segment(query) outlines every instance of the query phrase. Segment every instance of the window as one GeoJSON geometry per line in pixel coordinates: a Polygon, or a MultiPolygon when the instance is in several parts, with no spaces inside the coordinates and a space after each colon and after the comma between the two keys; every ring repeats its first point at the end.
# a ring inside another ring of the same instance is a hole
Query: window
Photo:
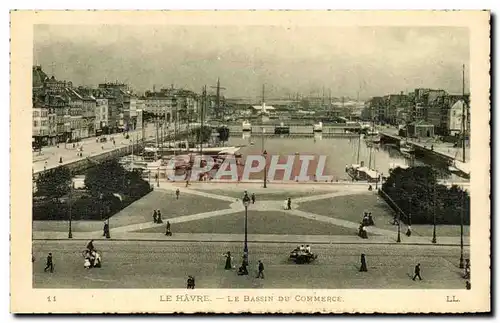
{"type": "Polygon", "coordinates": [[[34,120],[33,122],[33,126],[36,127],[38,126],[38,121],[34,120]]]}

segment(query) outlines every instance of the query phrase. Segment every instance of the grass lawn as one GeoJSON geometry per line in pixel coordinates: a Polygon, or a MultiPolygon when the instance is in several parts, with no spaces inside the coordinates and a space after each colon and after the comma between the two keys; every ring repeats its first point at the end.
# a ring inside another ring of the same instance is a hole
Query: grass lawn
{"type": "MultiPolygon", "coordinates": [[[[278,191],[274,191],[266,192],[265,194],[261,193],[255,193],[257,201],[280,200],[284,200],[289,197],[293,199],[295,198],[332,193],[334,191],[327,191],[305,192],[292,192],[278,191]]],[[[219,189],[198,189],[194,188],[194,190],[219,195],[237,198],[241,198],[244,193],[244,189],[227,190],[219,189]]],[[[248,188],[248,192],[251,197],[252,190],[248,188]]]]}
{"type": "MultiPolygon", "coordinates": [[[[375,222],[375,226],[384,229],[394,230],[394,226],[391,223],[393,219],[393,210],[388,206],[384,200],[374,193],[367,193],[348,196],[342,196],[324,199],[308,202],[300,203],[298,209],[309,212],[330,217],[348,220],[354,222],[361,222],[364,211],[371,212],[375,222]]],[[[437,236],[460,236],[460,226],[454,225],[439,225],[437,228],[437,236]]],[[[433,225],[412,225],[412,232],[417,235],[424,236],[432,236],[433,225]]],[[[469,227],[464,225],[464,235],[469,236],[469,227]]],[[[403,225],[404,231],[407,227],[403,225]]]]}
{"type": "Polygon", "coordinates": [[[111,218],[112,226],[114,227],[153,221],[152,214],[154,209],[160,210],[162,215],[162,219],[166,219],[181,216],[206,212],[229,208],[230,203],[223,201],[200,196],[190,195],[186,193],[181,194],[180,198],[176,200],[174,191],[154,191],[116,214],[111,218]]]}
{"type": "MultiPolygon", "coordinates": [[[[303,235],[356,235],[356,231],[352,229],[341,227],[288,214],[278,211],[254,211],[248,213],[248,234],[280,234],[303,235]]],[[[236,234],[244,232],[244,212],[237,212],[237,213],[225,215],[204,219],[172,224],[172,231],[182,233],[206,233],[229,234],[236,234]]],[[[166,231],[164,226],[141,230],[136,232],[144,232],[153,233],[166,231]]]]}
{"type": "MultiPolygon", "coordinates": [[[[133,203],[124,209],[112,216],[110,221],[112,228],[128,225],[153,221],[152,215],[153,209],[160,209],[163,219],[199,213],[214,211],[229,208],[230,203],[224,201],[183,193],[177,201],[174,192],[154,191],[133,203]]],[[[68,221],[34,221],[33,226],[33,231],[68,231],[68,221]]],[[[73,231],[95,231],[102,230],[103,222],[99,221],[74,221],[72,227],[73,231]]]]}

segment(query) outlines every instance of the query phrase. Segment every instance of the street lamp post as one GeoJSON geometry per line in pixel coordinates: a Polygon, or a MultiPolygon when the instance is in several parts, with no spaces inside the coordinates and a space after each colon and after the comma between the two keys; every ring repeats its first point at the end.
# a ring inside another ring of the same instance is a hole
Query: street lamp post
{"type": "Polygon", "coordinates": [[[248,241],[247,236],[248,232],[248,220],[247,222],[248,216],[248,207],[250,203],[250,199],[246,193],[243,199],[243,204],[245,208],[245,217],[244,232],[244,236],[243,263],[248,266],[248,241]]]}
{"type": "MultiPolygon", "coordinates": [[[[157,168],[157,175],[156,173],[157,177],[156,175],[157,181],[157,187],[159,187],[159,175],[160,177],[159,172],[159,168],[157,168]]],[[[174,166],[174,170],[175,172],[175,168],[174,166]]]]}
{"type": "Polygon", "coordinates": [[[401,214],[402,213],[398,212],[398,224],[397,239],[397,243],[400,243],[401,241],[401,228],[400,224],[401,218],[401,214]]]}
{"type": "Polygon", "coordinates": [[[71,178],[71,181],[69,195],[68,203],[69,205],[69,221],[68,234],[68,238],[71,239],[72,239],[72,200],[73,181],[71,178]]]}
{"type": "Polygon", "coordinates": [[[460,213],[460,239],[461,237],[460,244],[460,253],[459,268],[463,269],[464,268],[464,264],[463,245],[463,218],[465,210],[465,191],[463,191],[462,194],[462,209],[460,213]]]}
{"type": "Polygon", "coordinates": [[[433,234],[432,243],[437,243],[436,234],[436,209],[437,205],[436,200],[436,187],[434,182],[433,193],[433,234]]]}
{"type": "Polygon", "coordinates": [[[110,220],[111,214],[109,217],[108,215],[107,222],[107,229],[105,233],[105,237],[108,239],[110,239],[111,238],[110,233],[110,220]]]}
{"type": "Polygon", "coordinates": [[[410,196],[409,200],[409,204],[408,217],[408,223],[407,236],[410,236],[411,234],[411,224],[412,226],[411,217],[411,208],[412,200],[410,196]]]}
{"type": "Polygon", "coordinates": [[[266,188],[267,188],[267,152],[268,151],[264,150],[263,155],[265,160],[264,171],[264,183],[263,187],[266,188]]]}

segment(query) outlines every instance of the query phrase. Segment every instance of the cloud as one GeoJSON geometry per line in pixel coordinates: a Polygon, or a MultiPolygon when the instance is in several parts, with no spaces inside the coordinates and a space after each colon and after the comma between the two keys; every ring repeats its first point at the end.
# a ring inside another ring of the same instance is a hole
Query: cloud
{"type": "Polygon", "coordinates": [[[35,28],[34,51],[35,63],[40,64],[50,73],[54,73],[57,78],[70,80],[77,84],[94,85],[105,80],[115,80],[126,81],[139,91],[174,84],[198,91],[204,85],[214,85],[218,76],[227,89],[226,94],[232,96],[260,96],[262,84],[266,83],[273,91],[272,95],[282,95],[286,92],[307,94],[325,88],[335,96],[345,95],[366,97],[409,90],[419,87],[442,88],[451,92],[461,92],[461,66],[469,61],[469,35],[467,29],[446,27],[339,27],[331,28],[315,27],[241,26],[83,26],[40,25],[35,28]]]}

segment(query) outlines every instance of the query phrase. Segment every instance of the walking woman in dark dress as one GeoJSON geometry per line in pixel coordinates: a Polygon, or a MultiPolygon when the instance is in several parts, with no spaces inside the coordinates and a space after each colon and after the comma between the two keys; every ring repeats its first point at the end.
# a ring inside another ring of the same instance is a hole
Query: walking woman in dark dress
{"type": "Polygon", "coordinates": [[[226,255],[225,254],[226,259],[225,266],[225,270],[229,270],[232,269],[231,257],[231,253],[228,251],[226,255]]]}
{"type": "Polygon", "coordinates": [[[163,223],[162,218],[161,211],[159,210],[157,210],[157,222],[158,224],[162,224],[163,223]]]}

